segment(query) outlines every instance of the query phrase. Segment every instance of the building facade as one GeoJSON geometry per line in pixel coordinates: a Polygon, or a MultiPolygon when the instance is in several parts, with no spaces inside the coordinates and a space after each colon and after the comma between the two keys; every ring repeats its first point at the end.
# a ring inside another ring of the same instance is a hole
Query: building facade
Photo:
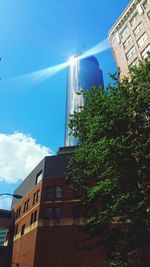
{"type": "Polygon", "coordinates": [[[12,211],[4,210],[0,209],[0,267],[11,267],[12,257],[13,238],[14,230],[14,215],[12,211]]]}
{"type": "Polygon", "coordinates": [[[137,65],[139,60],[143,60],[148,56],[148,52],[150,52],[150,0],[132,0],[118,19],[112,27],[109,32],[109,38],[117,65],[121,71],[120,75],[121,79],[125,76],[128,76],[129,68],[135,65],[137,65]]]}
{"type": "Polygon", "coordinates": [[[91,241],[78,229],[85,223],[86,215],[80,204],[80,191],[78,190],[72,191],[65,179],[65,171],[70,155],[69,150],[72,148],[63,148],[59,150],[58,155],[44,158],[26,179],[22,183],[14,193],[24,196],[21,200],[13,199],[12,207],[16,214],[13,249],[12,267],[66,267],[89,267],[93,266],[104,267],[104,252],[97,248],[92,249],[91,241]]]}
{"type": "Polygon", "coordinates": [[[65,146],[73,146],[77,144],[77,139],[76,139],[71,135],[70,134],[70,130],[68,124],[70,119],[70,115],[74,113],[75,112],[79,112],[81,107],[83,107],[85,99],[84,99],[83,95],[79,94],[82,90],[89,90],[92,86],[96,86],[97,87],[101,85],[103,86],[103,77],[102,72],[99,67],[99,65],[97,59],[93,56],[88,57],[80,60],[80,56],[76,56],[71,60],[70,65],[68,69],[68,81],[67,86],[66,107],[66,113],[65,134],[65,146]]]}

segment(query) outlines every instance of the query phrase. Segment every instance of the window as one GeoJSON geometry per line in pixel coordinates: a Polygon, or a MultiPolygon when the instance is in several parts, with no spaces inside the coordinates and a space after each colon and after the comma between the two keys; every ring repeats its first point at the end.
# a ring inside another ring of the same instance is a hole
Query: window
{"type": "Polygon", "coordinates": [[[139,34],[139,33],[144,27],[142,22],[140,22],[134,30],[135,31],[133,31],[135,36],[139,34]]]}
{"type": "Polygon", "coordinates": [[[130,66],[130,68],[138,65],[139,64],[139,60],[137,58],[130,64],[129,68],[130,66]]]}
{"type": "Polygon", "coordinates": [[[33,205],[38,202],[39,198],[40,190],[38,190],[38,191],[34,193],[33,198],[33,205]]]}
{"type": "Polygon", "coordinates": [[[47,186],[46,189],[46,200],[52,200],[53,199],[53,195],[54,191],[52,187],[51,186],[47,186]]]}
{"type": "Polygon", "coordinates": [[[133,26],[136,22],[138,19],[138,14],[136,13],[130,22],[131,26],[133,26]]]}
{"type": "Polygon", "coordinates": [[[21,207],[19,207],[16,211],[16,216],[15,216],[17,220],[20,216],[21,211],[21,207]]]}
{"type": "Polygon", "coordinates": [[[42,169],[36,176],[36,184],[37,184],[42,180],[42,176],[43,174],[42,169]]]}
{"type": "Polygon", "coordinates": [[[147,14],[147,15],[150,20],[150,10],[147,14]]]}
{"type": "Polygon", "coordinates": [[[127,48],[128,46],[132,41],[132,37],[130,35],[123,44],[124,48],[127,48]]]}
{"type": "Polygon", "coordinates": [[[150,4],[150,1],[148,0],[146,1],[145,1],[143,5],[144,9],[147,9],[150,4]]]}
{"type": "Polygon", "coordinates": [[[139,39],[137,42],[138,46],[141,47],[142,47],[147,40],[148,38],[148,34],[145,32],[139,39]]]}
{"type": "Polygon", "coordinates": [[[33,206],[36,202],[36,191],[33,196],[33,206]]]}
{"type": "Polygon", "coordinates": [[[126,57],[128,61],[133,55],[136,51],[135,47],[134,46],[132,47],[131,48],[126,54],[126,57]]]}
{"type": "Polygon", "coordinates": [[[129,28],[127,27],[122,31],[121,36],[123,39],[128,32],[129,32],[129,28]]]}
{"type": "Polygon", "coordinates": [[[60,186],[56,186],[56,198],[58,199],[62,198],[62,187],[60,186]]]}
{"type": "Polygon", "coordinates": [[[39,196],[40,192],[39,189],[36,193],[36,202],[40,201],[39,200],[39,196]]]}
{"type": "Polygon", "coordinates": [[[21,234],[22,235],[24,235],[25,231],[25,225],[26,224],[22,225],[21,234]]]}
{"type": "Polygon", "coordinates": [[[78,219],[80,218],[81,214],[81,210],[80,206],[74,206],[73,209],[73,218],[78,219]]]}
{"type": "Polygon", "coordinates": [[[24,213],[28,211],[29,203],[29,198],[26,202],[25,200],[24,207],[23,211],[24,213]]]}
{"type": "Polygon", "coordinates": [[[17,235],[18,233],[18,224],[16,224],[14,234],[17,235]]]}
{"type": "Polygon", "coordinates": [[[146,59],[148,56],[148,52],[150,52],[150,43],[143,51],[141,54],[143,59],[146,59]]]}
{"type": "Polygon", "coordinates": [[[44,210],[44,218],[47,219],[52,219],[52,214],[53,216],[52,212],[52,208],[50,207],[46,207],[44,210]]]}
{"type": "Polygon", "coordinates": [[[60,220],[62,216],[61,212],[61,208],[59,207],[55,207],[54,210],[54,217],[56,220],[60,220]]]}
{"type": "Polygon", "coordinates": [[[31,214],[30,225],[36,222],[37,218],[37,210],[31,214]]]}

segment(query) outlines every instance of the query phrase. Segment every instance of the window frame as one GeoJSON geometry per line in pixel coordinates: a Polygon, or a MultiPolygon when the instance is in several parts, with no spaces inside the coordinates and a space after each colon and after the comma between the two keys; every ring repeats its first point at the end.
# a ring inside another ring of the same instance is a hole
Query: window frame
{"type": "Polygon", "coordinates": [[[44,217],[43,215],[44,219],[48,220],[52,220],[53,218],[53,208],[51,207],[44,207],[44,217]],[[46,212],[48,210],[51,212],[46,212]]]}
{"type": "Polygon", "coordinates": [[[128,34],[129,30],[128,26],[127,26],[121,31],[120,35],[121,33],[121,37],[122,39],[128,34]]]}
{"type": "Polygon", "coordinates": [[[55,198],[58,199],[62,199],[62,192],[63,190],[62,185],[56,185],[55,190],[55,198]],[[58,191],[58,189],[59,189],[59,190],[58,191]]]}
{"type": "Polygon", "coordinates": [[[129,61],[136,52],[136,50],[135,46],[132,46],[128,51],[126,54],[127,61],[129,61]],[[129,55],[128,57],[129,53],[131,53],[130,56],[129,55]]]}
{"type": "Polygon", "coordinates": [[[133,29],[134,36],[137,36],[144,27],[143,23],[140,21],[140,23],[136,26],[134,30],[133,29]],[[137,32],[136,33],[136,31],[137,31],[137,32]]]}
{"type": "Polygon", "coordinates": [[[42,180],[43,176],[43,170],[41,170],[37,173],[36,178],[35,185],[36,185],[42,180]]]}
{"type": "Polygon", "coordinates": [[[23,224],[21,228],[21,235],[22,237],[25,233],[25,226],[27,225],[23,224]]]}
{"type": "Polygon", "coordinates": [[[131,20],[130,19],[130,24],[132,28],[136,22],[137,20],[138,22],[138,13],[136,12],[133,16],[131,20]]]}
{"type": "Polygon", "coordinates": [[[31,225],[37,221],[37,210],[36,210],[31,214],[30,221],[30,225],[31,225]]]}
{"type": "Polygon", "coordinates": [[[59,222],[61,220],[62,216],[62,209],[59,205],[59,207],[54,207],[54,219],[59,222]],[[58,211],[59,211],[59,212],[58,213],[58,211]]]}
{"type": "Polygon", "coordinates": [[[133,41],[131,35],[129,35],[127,39],[123,42],[123,46],[125,50],[133,41]]]}
{"type": "Polygon", "coordinates": [[[55,199],[54,198],[54,189],[51,185],[47,185],[49,186],[46,186],[45,195],[47,201],[55,199]],[[49,190],[50,190],[50,191],[49,192],[49,190]]]}
{"type": "Polygon", "coordinates": [[[150,43],[141,53],[142,59],[146,59],[148,56],[147,52],[150,52],[150,43]],[[143,58],[143,54],[146,53],[146,54],[143,58]],[[145,53],[145,51],[146,51],[146,52],[145,53]]]}
{"type": "Polygon", "coordinates": [[[29,207],[29,203],[30,199],[29,199],[25,201],[23,211],[24,213],[28,211],[29,207]]]}
{"type": "Polygon", "coordinates": [[[149,38],[147,32],[144,32],[137,41],[137,44],[139,48],[141,48],[149,38]],[[146,39],[143,38],[147,37],[146,38],[146,39]]]}

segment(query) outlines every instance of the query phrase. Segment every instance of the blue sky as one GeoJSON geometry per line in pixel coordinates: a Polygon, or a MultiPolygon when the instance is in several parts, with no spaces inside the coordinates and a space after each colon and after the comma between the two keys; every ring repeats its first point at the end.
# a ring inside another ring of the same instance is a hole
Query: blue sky
{"type": "MultiPolygon", "coordinates": [[[[0,56],[2,59],[0,63],[0,76],[2,80],[0,82],[0,132],[1,136],[0,157],[2,163],[0,167],[1,174],[0,179],[0,193],[6,191],[12,192],[19,182],[19,178],[11,178],[11,168],[15,177],[15,170],[9,166],[18,160],[18,165],[22,166],[19,157],[25,157],[28,155],[28,162],[25,172],[18,171],[19,167],[17,165],[18,177],[23,179],[28,170],[29,160],[38,154],[39,149],[44,153],[48,154],[52,151],[56,152],[60,146],[63,146],[64,141],[65,108],[67,69],[64,70],[44,81],[37,83],[22,79],[18,82],[12,78],[52,66],[66,61],[70,56],[79,51],[84,44],[85,50],[90,48],[107,38],[109,29],[113,24],[129,2],[128,0],[107,0],[103,1],[99,0],[5,0],[0,0],[0,56]],[[27,155],[33,146],[34,154],[27,155]],[[19,152],[16,157],[15,152],[19,146],[19,152]],[[26,149],[26,144],[30,144],[30,148],[26,149]]],[[[108,73],[116,71],[116,66],[110,49],[104,52],[96,55],[104,76],[105,86],[109,80],[108,73]]],[[[36,158],[37,162],[40,159],[36,158]]]]}

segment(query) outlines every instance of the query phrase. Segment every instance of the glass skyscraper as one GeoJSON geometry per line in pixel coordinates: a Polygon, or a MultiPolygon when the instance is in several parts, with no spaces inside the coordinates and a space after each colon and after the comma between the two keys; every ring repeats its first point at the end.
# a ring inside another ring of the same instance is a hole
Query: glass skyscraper
{"type": "Polygon", "coordinates": [[[70,115],[74,113],[75,112],[79,112],[81,107],[84,105],[84,98],[82,95],[76,94],[78,93],[82,90],[89,90],[92,86],[96,86],[97,87],[101,85],[103,86],[103,77],[101,69],[99,68],[99,64],[97,60],[94,56],[90,56],[90,57],[83,59],[78,60],[78,57],[75,57],[70,64],[68,71],[68,82],[67,87],[66,108],[66,114],[65,135],[65,146],[73,146],[77,144],[77,139],[76,139],[71,135],[70,134],[70,130],[68,125],[70,117],[70,115]]]}

